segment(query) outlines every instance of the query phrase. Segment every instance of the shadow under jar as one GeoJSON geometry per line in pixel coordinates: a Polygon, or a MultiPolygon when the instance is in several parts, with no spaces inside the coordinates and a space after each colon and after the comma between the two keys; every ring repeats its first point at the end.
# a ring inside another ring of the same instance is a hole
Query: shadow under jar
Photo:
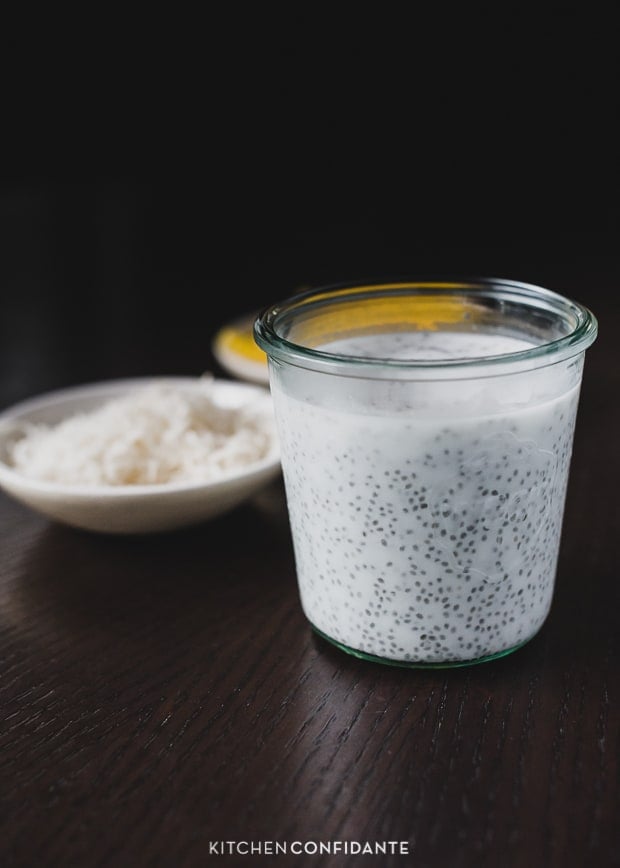
{"type": "Polygon", "coordinates": [[[301,294],[265,310],[255,322],[255,340],[267,352],[302,607],[314,630],[343,650],[367,659],[404,666],[447,666],[471,664],[505,655],[531,639],[545,622],[552,600],[569,466],[585,349],[596,339],[597,322],[587,309],[549,290],[511,281],[479,280],[463,282],[406,282],[332,287],[301,294]]]}

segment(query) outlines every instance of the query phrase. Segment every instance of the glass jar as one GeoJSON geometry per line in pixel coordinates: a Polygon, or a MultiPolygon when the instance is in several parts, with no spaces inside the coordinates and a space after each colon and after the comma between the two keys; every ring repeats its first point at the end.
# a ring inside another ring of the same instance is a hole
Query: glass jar
{"type": "Polygon", "coordinates": [[[490,660],[517,649],[535,635],[547,617],[552,600],[570,458],[585,350],[597,336],[597,321],[586,308],[548,290],[504,279],[459,282],[419,281],[331,287],[300,294],[264,310],[255,323],[255,339],[268,356],[270,381],[281,445],[282,463],[302,608],[315,631],[346,652],[372,660],[404,666],[454,666],[490,660]]]}

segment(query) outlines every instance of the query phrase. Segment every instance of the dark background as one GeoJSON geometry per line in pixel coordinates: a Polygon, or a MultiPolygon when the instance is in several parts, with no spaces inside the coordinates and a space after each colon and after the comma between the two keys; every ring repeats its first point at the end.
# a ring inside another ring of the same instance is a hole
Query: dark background
{"type": "Polygon", "coordinates": [[[469,6],[458,13],[439,3],[398,17],[395,12],[311,13],[300,8],[286,15],[236,9],[196,18],[162,12],[135,21],[106,14],[40,21],[12,31],[13,48],[5,63],[0,200],[0,373],[4,406],[27,395],[76,382],[144,374],[198,374],[215,366],[210,350],[212,336],[228,318],[259,308],[302,287],[357,279],[435,274],[496,276],[542,283],[592,306],[615,293],[618,277],[617,75],[615,30],[603,5],[590,12],[568,3],[529,11],[510,4],[469,6]]]}

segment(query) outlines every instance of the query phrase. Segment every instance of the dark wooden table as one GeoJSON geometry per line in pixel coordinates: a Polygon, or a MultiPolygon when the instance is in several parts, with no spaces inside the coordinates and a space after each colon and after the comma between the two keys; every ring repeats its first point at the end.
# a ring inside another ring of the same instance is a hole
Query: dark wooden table
{"type": "MultiPolygon", "coordinates": [[[[141,538],[104,537],[54,525],[4,496],[0,496],[0,866],[200,866],[208,864],[270,864],[271,856],[217,855],[231,842],[252,842],[265,848],[298,842],[310,852],[318,842],[398,842],[410,855],[345,857],[302,854],[272,857],[282,865],[528,866],[608,866],[620,864],[620,585],[618,568],[620,453],[620,318],[612,280],[582,274],[558,287],[591,305],[601,320],[601,337],[588,353],[574,453],[555,600],[547,624],[530,644],[508,658],[476,667],[446,671],[406,671],[363,662],[337,651],[309,631],[298,602],[291,543],[281,482],[227,516],[187,531],[141,538]]],[[[6,379],[3,404],[79,378],[60,351],[61,339],[38,349],[49,361],[20,381],[6,379]]],[[[114,361],[108,334],[90,335],[102,366],[86,370],[89,378],[137,373],[122,324],[114,361]]],[[[163,369],[174,350],[161,343],[163,369]]]]}

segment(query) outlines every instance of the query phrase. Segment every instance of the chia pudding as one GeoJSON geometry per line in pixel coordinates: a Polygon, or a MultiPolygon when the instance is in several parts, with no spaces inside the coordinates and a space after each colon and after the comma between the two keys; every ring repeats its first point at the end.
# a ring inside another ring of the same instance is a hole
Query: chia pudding
{"type": "MultiPolygon", "coordinates": [[[[330,376],[270,359],[270,380],[279,432],[283,469],[302,607],[308,620],[319,633],[349,652],[403,665],[457,665],[502,655],[526,642],[540,629],[551,607],[584,353],[565,362],[514,374],[504,368],[499,375],[461,378],[372,379],[365,376],[330,376]]],[[[400,331],[350,335],[320,344],[320,352],[362,360],[461,360],[497,357],[533,349],[534,342],[510,335],[436,330],[400,331]]]]}

